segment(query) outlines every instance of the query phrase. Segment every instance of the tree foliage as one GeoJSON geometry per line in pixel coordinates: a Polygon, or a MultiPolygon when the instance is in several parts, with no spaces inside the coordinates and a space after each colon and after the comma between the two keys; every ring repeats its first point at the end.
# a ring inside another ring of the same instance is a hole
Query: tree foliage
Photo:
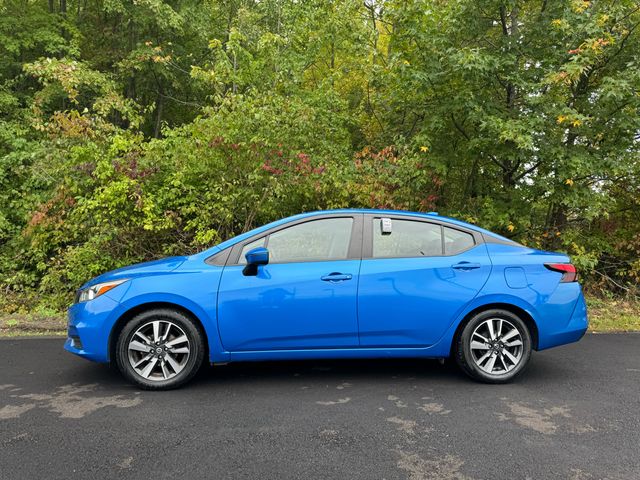
{"type": "Polygon", "coordinates": [[[395,0],[214,0],[202,3],[189,0],[0,0],[0,282],[7,294],[38,294],[45,304],[62,307],[79,284],[93,275],[121,265],[165,255],[191,253],[270,220],[307,210],[362,206],[437,211],[471,221],[535,247],[567,251],[586,274],[591,287],[622,292],[637,289],[640,273],[640,9],[635,1],[395,0]]]}

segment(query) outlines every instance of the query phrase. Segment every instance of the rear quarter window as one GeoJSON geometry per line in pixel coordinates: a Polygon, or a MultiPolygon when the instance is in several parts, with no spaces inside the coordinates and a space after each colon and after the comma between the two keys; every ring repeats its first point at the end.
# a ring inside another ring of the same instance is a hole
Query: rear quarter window
{"type": "Polygon", "coordinates": [[[444,227],[444,241],[445,255],[455,255],[471,248],[475,245],[474,237],[470,234],[462,231],[447,227],[444,227]]]}

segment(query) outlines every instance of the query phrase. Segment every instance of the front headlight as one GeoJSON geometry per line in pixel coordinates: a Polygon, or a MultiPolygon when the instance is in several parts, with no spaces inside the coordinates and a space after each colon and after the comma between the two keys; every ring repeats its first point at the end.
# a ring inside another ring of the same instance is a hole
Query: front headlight
{"type": "Polygon", "coordinates": [[[79,290],[76,296],[76,303],[80,303],[89,301],[94,299],[121,284],[127,281],[129,279],[120,279],[112,281],[100,283],[92,286],[85,289],[79,290]]]}

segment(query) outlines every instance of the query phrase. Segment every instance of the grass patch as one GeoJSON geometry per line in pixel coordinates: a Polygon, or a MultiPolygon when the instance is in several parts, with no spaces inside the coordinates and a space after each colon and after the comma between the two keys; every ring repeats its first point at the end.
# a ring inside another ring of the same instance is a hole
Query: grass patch
{"type": "Polygon", "coordinates": [[[30,335],[36,336],[49,335],[66,335],[66,319],[64,313],[56,313],[48,312],[45,314],[40,313],[20,314],[4,314],[0,313],[0,336],[7,337],[12,337],[30,335]]]}
{"type": "Polygon", "coordinates": [[[593,332],[611,332],[640,331],[640,300],[634,299],[606,299],[588,296],[587,298],[589,321],[589,330],[593,332]]]}

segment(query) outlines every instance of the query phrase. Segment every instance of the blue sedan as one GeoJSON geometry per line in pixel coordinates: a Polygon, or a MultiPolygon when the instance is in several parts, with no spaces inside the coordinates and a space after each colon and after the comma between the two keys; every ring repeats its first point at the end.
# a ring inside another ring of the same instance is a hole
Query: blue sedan
{"type": "Polygon", "coordinates": [[[430,213],[377,210],[338,210],[307,213],[280,220],[235,237],[198,254],[143,263],[108,272],[83,285],[69,311],[67,350],[92,361],[115,363],[126,378],[145,389],[174,389],[191,379],[206,360],[212,364],[242,361],[305,359],[406,357],[419,358],[454,358],[461,368],[474,379],[490,383],[506,383],[521,373],[530,360],[531,352],[580,340],[588,326],[586,306],[575,268],[565,254],[535,250],[470,224],[430,213]]]}

